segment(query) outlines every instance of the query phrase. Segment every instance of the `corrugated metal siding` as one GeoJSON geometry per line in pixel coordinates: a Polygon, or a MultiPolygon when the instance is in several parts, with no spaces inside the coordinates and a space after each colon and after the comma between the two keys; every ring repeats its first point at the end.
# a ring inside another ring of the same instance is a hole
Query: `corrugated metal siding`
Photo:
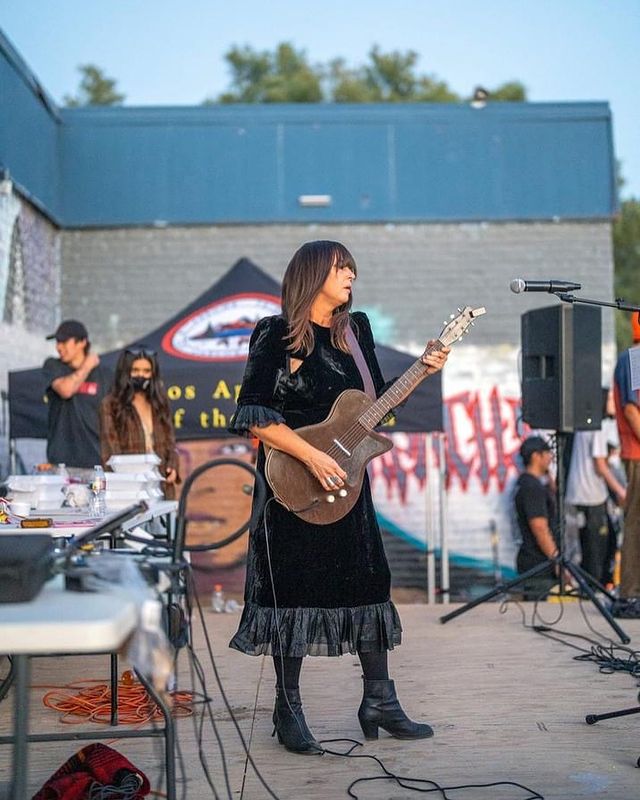
{"type": "Polygon", "coordinates": [[[13,180],[23,188],[55,218],[59,211],[59,163],[57,115],[50,101],[32,74],[28,72],[19,56],[0,32],[0,166],[8,169],[13,180]]]}
{"type": "Polygon", "coordinates": [[[65,169],[64,218],[69,226],[147,224],[159,220],[171,223],[374,222],[569,219],[606,218],[616,211],[610,114],[607,104],[498,104],[479,110],[461,106],[264,106],[185,109],[83,109],[63,110],[65,169]],[[327,208],[303,208],[298,203],[300,194],[329,194],[333,200],[327,208]]]}

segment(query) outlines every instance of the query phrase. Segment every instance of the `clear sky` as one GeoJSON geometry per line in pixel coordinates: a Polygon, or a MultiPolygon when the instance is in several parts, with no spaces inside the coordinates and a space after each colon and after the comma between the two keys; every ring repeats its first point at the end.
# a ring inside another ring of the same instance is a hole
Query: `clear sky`
{"type": "Polygon", "coordinates": [[[353,67],[364,62],[373,43],[385,51],[414,49],[419,55],[418,71],[437,76],[462,95],[469,95],[477,84],[491,88],[514,78],[525,83],[530,101],[609,101],[613,113],[615,149],[626,183],[621,196],[640,198],[640,0],[395,0],[239,0],[0,0],[0,26],[56,102],[78,90],[78,64],[95,63],[116,79],[128,105],[197,105],[206,97],[214,97],[228,88],[229,75],[224,55],[233,44],[271,50],[283,40],[305,49],[313,64],[341,56],[353,67]]]}

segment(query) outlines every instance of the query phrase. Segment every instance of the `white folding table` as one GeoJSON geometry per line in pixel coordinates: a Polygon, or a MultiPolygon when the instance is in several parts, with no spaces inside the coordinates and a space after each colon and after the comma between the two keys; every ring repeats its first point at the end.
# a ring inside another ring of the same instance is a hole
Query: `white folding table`
{"type": "Polygon", "coordinates": [[[138,624],[138,610],[133,600],[124,592],[95,593],[91,592],[78,593],[65,590],[58,578],[47,584],[36,598],[30,602],[0,604],[0,652],[13,657],[15,674],[14,725],[13,736],[0,738],[0,744],[14,743],[11,800],[26,800],[27,793],[28,742],[61,740],[135,738],[143,736],[165,736],[167,795],[173,800],[175,795],[174,730],[170,710],[143,677],[139,676],[162,710],[165,718],[165,728],[147,731],[110,729],[104,733],[82,732],[71,734],[28,734],[28,692],[30,676],[30,657],[40,655],[54,655],[112,653],[120,647],[138,624]]]}

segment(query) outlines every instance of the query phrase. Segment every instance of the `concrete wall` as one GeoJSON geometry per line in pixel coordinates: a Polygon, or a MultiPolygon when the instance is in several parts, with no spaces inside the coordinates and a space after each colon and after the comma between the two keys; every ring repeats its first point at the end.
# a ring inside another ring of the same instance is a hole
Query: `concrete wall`
{"type": "MultiPolygon", "coordinates": [[[[424,339],[439,332],[442,320],[460,304],[485,305],[489,313],[474,330],[471,341],[475,346],[519,345],[520,315],[531,307],[558,302],[544,294],[513,295],[507,286],[513,277],[538,278],[561,277],[582,283],[585,297],[612,298],[613,274],[610,224],[606,222],[574,223],[546,223],[295,226],[238,226],[149,228],[63,231],[63,316],[84,317],[97,344],[107,349],[143,335],[205,290],[241,256],[247,256],[279,281],[292,253],[305,240],[328,238],[343,241],[351,250],[360,268],[354,303],[373,312],[379,339],[396,347],[417,348],[424,339]]],[[[604,342],[613,341],[611,313],[604,313],[604,342]]]]}

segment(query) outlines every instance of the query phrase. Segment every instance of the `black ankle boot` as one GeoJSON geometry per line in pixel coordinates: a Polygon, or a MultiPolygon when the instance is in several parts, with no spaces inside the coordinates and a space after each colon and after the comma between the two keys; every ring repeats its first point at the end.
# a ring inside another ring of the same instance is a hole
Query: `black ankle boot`
{"type": "Polygon", "coordinates": [[[429,725],[415,722],[409,719],[401,707],[397,697],[393,680],[369,680],[363,679],[364,687],[364,695],[358,713],[359,720],[365,739],[372,740],[378,738],[378,728],[383,728],[392,736],[399,739],[414,739],[427,738],[433,736],[433,730],[429,725]]]}
{"type": "Polygon", "coordinates": [[[286,749],[295,753],[321,755],[323,751],[321,746],[314,738],[308,727],[303,713],[299,688],[284,690],[276,687],[276,702],[273,714],[274,731],[272,735],[277,734],[279,743],[283,744],[286,749]]]}

